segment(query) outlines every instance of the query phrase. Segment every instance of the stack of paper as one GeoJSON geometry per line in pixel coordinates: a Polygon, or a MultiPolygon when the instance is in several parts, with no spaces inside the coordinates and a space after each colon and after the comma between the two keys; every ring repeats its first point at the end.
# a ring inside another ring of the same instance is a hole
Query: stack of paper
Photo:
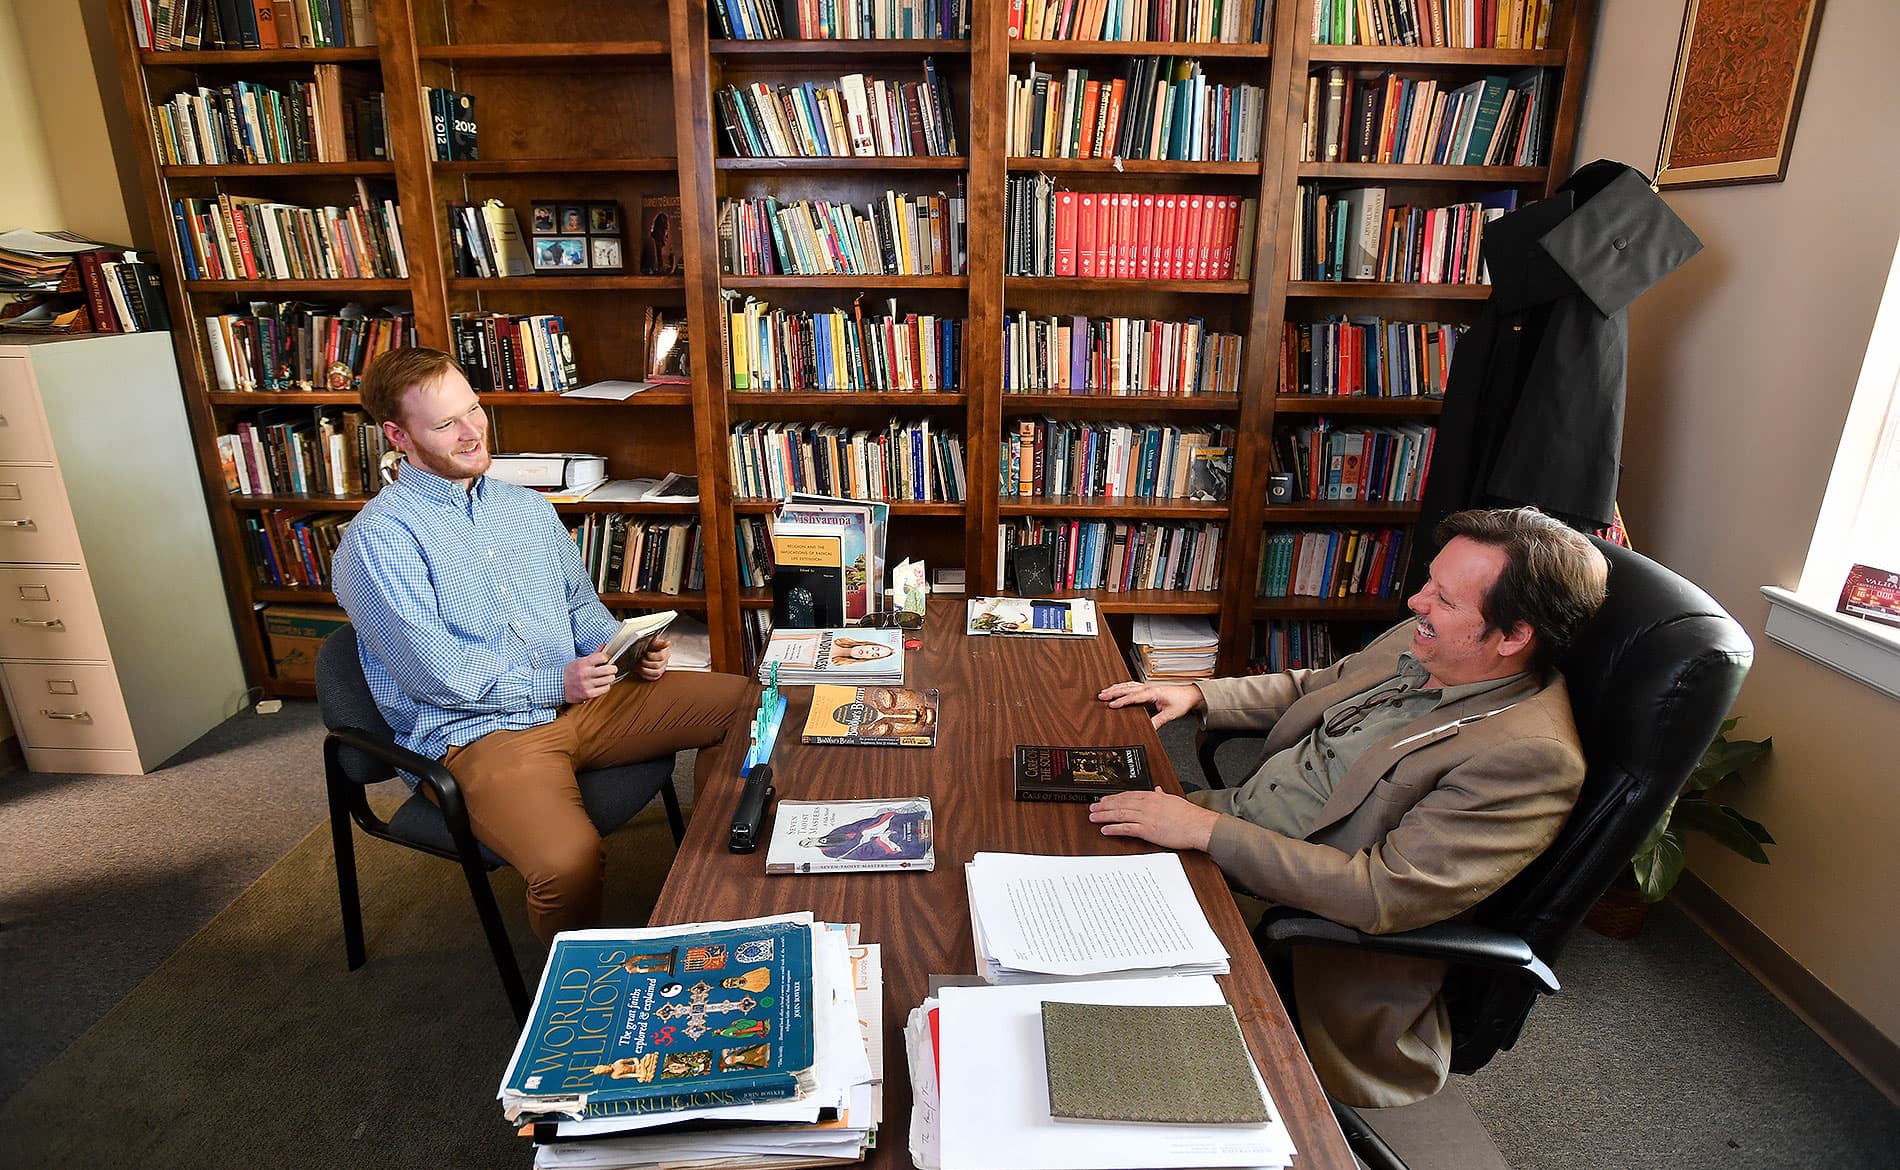
{"type": "Polygon", "coordinates": [[[687,615],[681,615],[669,626],[665,636],[670,645],[668,671],[710,672],[712,661],[709,630],[704,622],[687,615]]]}
{"type": "Polygon", "coordinates": [[[737,1167],[857,1161],[874,1141],[881,1108],[882,980],[878,947],[859,943],[856,925],[820,923],[805,914],[654,929],[565,932],[557,937],[530,1018],[498,1092],[508,1113],[536,1142],[535,1166],[613,1168],[716,1160],[737,1167]]]}
{"type": "Polygon", "coordinates": [[[1229,956],[1205,917],[1176,853],[1084,857],[977,853],[966,869],[978,970],[991,984],[1011,984],[1036,981],[1116,978],[1147,974],[1226,974],[1229,956]]]}
{"type": "Polygon", "coordinates": [[[835,683],[846,685],[902,685],[905,656],[902,630],[846,627],[815,629],[775,628],[760,660],[759,682],[770,683],[774,666],[778,667],[777,680],[780,685],[835,683]]]}
{"type": "MultiPolygon", "coordinates": [[[[1266,1113],[1264,1122],[1160,1123],[1055,1118],[1051,1106],[1043,1007],[1046,1002],[1156,1006],[1224,1004],[1219,983],[1204,975],[1005,987],[946,987],[911,1013],[905,1029],[914,1103],[908,1147],[912,1163],[925,1170],[1066,1170],[1085,1167],[1119,1170],[1153,1167],[1288,1167],[1295,1152],[1290,1137],[1250,1055],[1246,1063],[1266,1113]]],[[[1169,1069],[1148,1062],[1150,1053],[1130,1048],[1122,1055],[1146,1077],[1168,1077],[1169,1069]]]]}
{"type": "Polygon", "coordinates": [[[1203,617],[1141,614],[1134,616],[1132,634],[1136,657],[1135,667],[1142,681],[1154,682],[1181,681],[1213,677],[1219,643],[1218,636],[1211,623],[1203,617]]]}

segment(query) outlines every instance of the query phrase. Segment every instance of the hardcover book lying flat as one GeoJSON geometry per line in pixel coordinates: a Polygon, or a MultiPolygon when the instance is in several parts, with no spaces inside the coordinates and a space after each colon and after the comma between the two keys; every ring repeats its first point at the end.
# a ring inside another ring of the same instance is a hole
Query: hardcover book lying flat
{"type": "Polygon", "coordinates": [[[934,822],[928,797],[825,802],[779,801],[764,870],[769,874],[878,870],[934,870],[934,822]]]}
{"type": "Polygon", "coordinates": [[[1044,599],[993,597],[973,597],[967,603],[966,635],[1017,635],[1069,637],[1096,637],[1099,625],[1095,603],[1088,599],[1044,599]]]}
{"type": "Polygon", "coordinates": [[[1116,792],[1147,789],[1153,783],[1143,745],[1091,746],[1016,745],[1014,760],[1014,796],[1017,801],[1055,801],[1088,802],[1116,792]]]}

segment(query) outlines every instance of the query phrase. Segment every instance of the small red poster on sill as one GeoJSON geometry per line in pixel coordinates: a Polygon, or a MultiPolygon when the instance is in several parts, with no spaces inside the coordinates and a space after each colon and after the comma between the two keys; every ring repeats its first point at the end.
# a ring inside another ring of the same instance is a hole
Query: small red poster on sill
{"type": "Polygon", "coordinates": [[[1851,567],[1836,607],[1838,612],[1900,628],[1900,573],[1857,564],[1851,567]]]}

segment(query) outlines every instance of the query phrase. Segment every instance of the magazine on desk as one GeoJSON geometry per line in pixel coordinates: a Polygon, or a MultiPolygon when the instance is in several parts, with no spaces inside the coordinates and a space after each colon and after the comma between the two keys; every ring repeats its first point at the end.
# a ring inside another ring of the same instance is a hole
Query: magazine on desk
{"type": "Polygon", "coordinates": [[[935,747],[940,703],[940,691],[888,686],[862,686],[816,685],[802,737],[803,743],[869,746],[935,747]]]}
{"type": "Polygon", "coordinates": [[[1087,598],[1043,599],[1000,597],[974,597],[967,601],[966,635],[1015,635],[1049,637],[1094,637],[1099,631],[1099,622],[1095,603],[1087,598]]]}
{"type": "Polygon", "coordinates": [[[761,658],[758,677],[761,684],[769,681],[773,665],[780,667],[778,680],[783,686],[827,682],[902,685],[904,674],[904,650],[901,630],[861,628],[827,628],[823,629],[774,629],[761,658]]]}
{"type": "Polygon", "coordinates": [[[778,801],[765,867],[767,874],[805,873],[829,871],[934,870],[934,824],[930,800],[924,797],[820,802],[778,801]]]}

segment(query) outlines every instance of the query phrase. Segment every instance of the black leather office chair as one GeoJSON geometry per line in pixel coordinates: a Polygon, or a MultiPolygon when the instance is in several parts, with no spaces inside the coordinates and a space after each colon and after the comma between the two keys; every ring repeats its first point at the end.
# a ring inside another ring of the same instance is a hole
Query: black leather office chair
{"type": "MultiPolygon", "coordinates": [[[[1665,567],[1628,549],[1594,540],[1612,564],[1606,603],[1560,664],[1568,684],[1587,769],[1579,800],[1555,842],[1510,883],[1477,906],[1467,920],[1375,937],[1301,912],[1270,915],[1255,936],[1263,951],[1277,956],[1293,945],[1332,945],[1445,960],[1452,965],[1444,985],[1453,1034],[1452,1071],[1468,1075],[1514,1044],[1538,995],[1560,990],[1551,968],[1570,933],[1620,872],[1685,782],[1726,715],[1752,662],[1752,644],[1740,626],[1704,591],[1665,567]]],[[[1358,1156],[1374,1167],[1403,1166],[1347,1106],[1334,1107],[1358,1156]],[[1354,1127],[1370,1140],[1354,1140],[1354,1127]]],[[[1221,786],[1213,751],[1234,733],[1203,733],[1197,748],[1209,782],[1221,786]]]]}
{"type": "MultiPolygon", "coordinates": [[[[316,674],[318,700],[325,725],[325,774],[348,965],[354,971],[366,960],[351,827],[352,821],[368,835],[460,863],[515,1017],[525,1021],[530,1001],[487,876],[507,863],[474,838],[459,788],[447,768],[399,746],[375,703],[361,668],[354,629],[346,626],[327,636],[319,649],[316,674]],[[370,784],[394,780],[397,768],[419,777],[438,799],[434,804],[419,789],[384,822],[371,808],[365,792],[370,784]]],[[[587,813],[603,836],[625,824],[658,793],[663,799],[675,841],[683,839],[684,823],[673,780],[673,755],[652,761],[580,773],[577,780],[587,813]]]]}

